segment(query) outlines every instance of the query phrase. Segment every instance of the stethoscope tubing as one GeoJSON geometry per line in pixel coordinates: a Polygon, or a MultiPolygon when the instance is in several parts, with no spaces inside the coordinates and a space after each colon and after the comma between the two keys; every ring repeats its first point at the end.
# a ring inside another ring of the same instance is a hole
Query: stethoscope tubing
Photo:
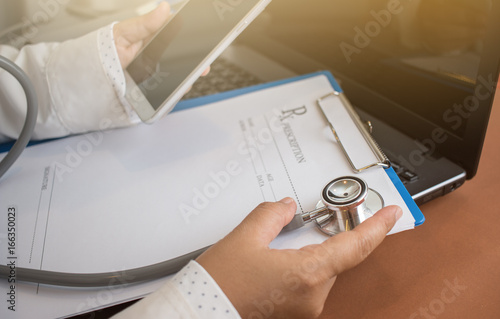
{"type": "Polygon", "coordinates": [[[172,259],[151,265],[137,268],[120,271],[99,273],[69,273],[17,267],[13,268],[7,265],[0,265],[0,278],[4,278],[8,280],[9,276],[20,282],[28,282],[54,286],[75,287],[99,287],[123,285],[128,285],[160,279],[179,271],[190,261],[196,258],[209,248],[208,246],[192,252],[172,259]]]}

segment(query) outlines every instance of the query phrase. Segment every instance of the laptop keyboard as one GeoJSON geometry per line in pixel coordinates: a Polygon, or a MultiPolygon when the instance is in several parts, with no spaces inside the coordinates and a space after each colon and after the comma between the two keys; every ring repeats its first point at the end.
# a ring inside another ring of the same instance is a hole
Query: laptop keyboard
{"type": "Polygon", "coordinates": [[[193,85],[191,89],[182,99],[190,99],[223,92],[245,87],[265,83],[254,75],[233,63],[222,57],[220,57],[212,63],[209,74],[204,77],[200,77],[193,85]]]}
{"type": "Polygon", "coordinates": [[[390,160],[392,166],[396,173],[404,184],[412,183],[417,181],[418,179],[419,181],[419,176],[414,172],[402,165],[396,161],[390,160]]]}

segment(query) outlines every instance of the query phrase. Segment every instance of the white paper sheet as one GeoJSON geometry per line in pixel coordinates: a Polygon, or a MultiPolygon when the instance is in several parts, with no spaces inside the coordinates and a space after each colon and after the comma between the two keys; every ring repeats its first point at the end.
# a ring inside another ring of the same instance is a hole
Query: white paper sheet
{"type": "MultiPolygon", "coordinates": [[[[0,217],[6,221],[6,208],[12,206],[17,210],[16,262],[18,267],[68,272],[99,272],[116,271],[148,265],[170,259],[214,243],[228,233],[260,202],[278,200],[289,195],[297,201],[299,213],[314,209],[327,182],[339,176],[353,174],[316,104],[316,99],[333,91],[326,76],[319,76],[294,82],[169,115],[157,124],[72,137],[32,147],[26,150],[0,184],[0,217]]],[[[162,281],[158,281],[125,288],[109,287],[98,289],[72,289],[16,283],[16,312],[8,311],[8,302],[0,302],[0,318],[51,318],[80,313],[144,295],[156,289],[162,281]]],[[[404,214],[392,232],[414,228],[415,220],[383,169],[374,168],[358,175],[383,196],[386,205],[395,204],[403,208],[404,214]]],[[[300,230],[280,235],[271,245],[275,248],[295,248],[324,241],[326,237],[309,224],[300,230]]],[[[6,227],[0,229],[0,263],[7,263],[7,248],[6,227]]],[[[0,296],[7,296],[9,286],[3,279],[0,285],[0,296]]]]}

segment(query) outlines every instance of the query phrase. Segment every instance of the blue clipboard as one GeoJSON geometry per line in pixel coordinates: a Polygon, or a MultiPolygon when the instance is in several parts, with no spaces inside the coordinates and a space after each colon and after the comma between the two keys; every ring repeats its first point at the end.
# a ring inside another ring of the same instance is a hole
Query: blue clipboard
{"type": "MultiPolygon", "coordinates": [[[[176,112],[192,108],[197,107],[231,98],[265,89],[274,87],[293,82],[315,77],[319,75],[323,75],[327,77],[335,92],[343,93],[341,88],[331,73],[327,71],[321,71],[283,80],[268,83],[239,89],[203,97],[182,101],[178,103],[172,112],[176,112]]],[[[414,201],[393,169],[390,167],[385,169],[385,171],[407,205],[415,220],[415,226],[422,225],[426,219],[414,201]]],[[[0,153],[8,151],[12,147],[13,143],[5,143],[0,145],[0,153]]],[[[52,138],[51,140],[31,142],[29,145],[34,145],[53,140],[52,138]]]]}
{"type": "MultiPolygon", "coordinates": [[[[274,87],[293,82],[315,77],[319,75],[323,75],[327,77],[334,91],[341,93],[343,92],[340,86],[330,72],[326,71],[321,71],[283,80],[248,87],[198,98],[182,101],[178,103],[172,112],[176,112],[192,108],[201,106],[231,98],[265,89],[274,87]]],[[[385,169],[385,171],[403,199],[415,219],[415,226],[421,226],[425,221],[425,217],[410,195],[405,187],[392,167],[390,167],[385,169]]]]}

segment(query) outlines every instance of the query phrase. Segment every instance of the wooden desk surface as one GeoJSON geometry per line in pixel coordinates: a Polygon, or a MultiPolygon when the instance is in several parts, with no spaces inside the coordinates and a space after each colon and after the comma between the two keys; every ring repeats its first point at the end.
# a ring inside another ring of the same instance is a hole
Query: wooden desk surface
{"type": "Polygon", "coordinates": [[[360,319],[365,318],[443,319],[450,318],[500,318],[500,167],[500,149],[499,145],[500,131],[500,94],[497,94],[477,175],[456,191],[422,206],[426,221],[423,225],[413,230],[389,236],[366,261],[357,267],[339,276],[328,298],[322,318],[360,319]]]}

